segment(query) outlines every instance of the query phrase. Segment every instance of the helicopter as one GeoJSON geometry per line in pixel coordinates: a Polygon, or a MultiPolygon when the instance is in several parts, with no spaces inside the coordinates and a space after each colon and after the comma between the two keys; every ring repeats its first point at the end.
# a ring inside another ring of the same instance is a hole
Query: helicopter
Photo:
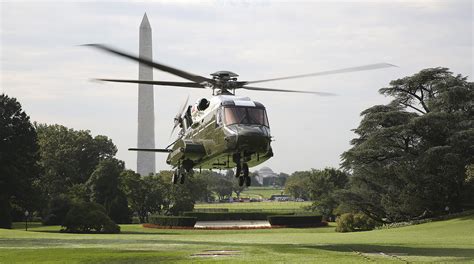
{"type": "Polygon", "coordinates": [[[250,186],[249,168],[256,166],[273,157],[273,152],[271,146],[272,138],[269,123],[265,106],[261,103],[250,99],[249,97],[236,95],[235,90],[240,89],[258,91],[314,94],[321,96],[335,96],[333,93],[310,91],[278,89],[249,86],[249,84],[325,75],[371,70],[397,66],[387,63],[380,63],[320,72],[251,81],[239,81],[237,74],[230,71],[219,71],[212,73],[210,78],[186,72],[182,70],[130,54],[102,44],[84,44],[88,46],[122,57],[177,76],[189,81],[186,82],[143,80],[111,79],[95,79],[99,81],[126,83],[138,83],[165,86],[170,86],[212,90],[212,99],[201,98],[194,105],[188,105],[189,96],[181,107],[174,119],[172,134],[179,125],[180,129],[178,138],[165,148],[161,149],[129,148],[129,151],[144,151],[164,153],[168,154],[166,161],[174,170],[172,181],[175,185],[178,181],[183,184],[186,178],[192,176],[195,169],[235,169],[235,176],[238,180],[239,186],[250,186]]]}

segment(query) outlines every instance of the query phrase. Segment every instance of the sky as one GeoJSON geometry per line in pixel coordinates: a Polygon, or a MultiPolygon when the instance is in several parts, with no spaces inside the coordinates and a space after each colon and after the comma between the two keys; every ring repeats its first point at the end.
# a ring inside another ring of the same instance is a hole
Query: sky
{"type": "MultiPolygon", "coordinates": [[[[379,94],[378,89],[388,86],[389,81],[411,75],[425,68],[442,66],[473,81],[473,1],[286,1],[176,1],[82,2],[0,1],[1,19],[0,25],[1,85],[0,92],[17,98],[33,122],[59,124],[78,130],[90,130],[92,135],[105,135],[111,138],[118,148],[117,158],[125,161],[127,168],[136,169],[136,152],[127,151],[137,143],[137,84],[102,83],[90,82],[90,78],[113,78],[138,79],[138,64],[81,46],[88,43],[100,43],[138,54],[138,29],[145,11],[152,27],[154,60],[203,76],[222,70],[230,70],[240,75],[239,80],[253,80],[323,71],[382,62],[394,64],[398,67],[369,71],[265,83],[259,86],[272,88],[310,90],[337,93],[336,97],[319,97],[314,95],[277,93],[237,90],[237,95],[246,95],[266,106],[274,142],[272,142],[274,157],[252,170],[267,166],[278,172],[291,173],[298,170],[319,169],[327,167],[339,167],[341,154],[350,148],[350,140],[356,136],[351,130],[357,127],[361,119],[360,112],[374,105],[387,103],[391,100],[379,94]]],[[[174,115],[189,94],[191,102],[211,95],[210,91],[172,87],[155,87],[155,128],[157,148],[168,146],[174,115]]],[[[169,169],[165,154],[157,154],[157,170],[169,169]]],[[[181,80],[166,73],[154,71],[154,80],[181,80]]]]}

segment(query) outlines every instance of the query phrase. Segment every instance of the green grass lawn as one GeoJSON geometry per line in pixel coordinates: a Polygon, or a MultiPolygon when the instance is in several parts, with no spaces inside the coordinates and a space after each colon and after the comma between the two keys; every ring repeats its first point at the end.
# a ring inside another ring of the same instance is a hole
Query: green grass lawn
{"type": "Polygon", "coordinates": [[[353,263],[376,262],[380,263],[435,262],[474,262],[474,215],[455,219],[393,229],[351,233],[335,233],[334,226],[306,229],[283,229],[219,231],[203,230],[164,230],[143,228],[139,225],[122,225],[122,234],[109,235],[91,234],[70,234],[58,233],[59,226],[45,227],[35,224],[26,232],[23,223],[14,224],[16,229],[10,230],[0,229],[0,263],[16,263],[20,262],[37,263],[78,263],[82,262],[125,263],[139,262],[162,263],[181,263],[185,262],[202,263],[319,263],[353,263]],[[209,250],[232,250],[235,256],[205,257],[197,257],[192,255],[209,253],[209,250]]]}
{"type": "Polygon", "coordinates": [[[249,210],[276,211],[301,211],[305,209],[303,208],[312,204],[312,202],[291,202],[289,201],[285,202],[267,201],[262,202],[245,202],[223,203],[216,203],[210,204],[206,203],[202,204],[196,204],[194,209],[211,209],[226,208],[230,211],[249,210]]]}
{"type": "Polygon", "coordinates": [[[242,192],[240,196],[243,198],[252,198],[263,199],[267,199],[271,198],[272,195],[281,195],[284,190],[282,189],[277,189],[270,187],[249,187],[242,192]]]}

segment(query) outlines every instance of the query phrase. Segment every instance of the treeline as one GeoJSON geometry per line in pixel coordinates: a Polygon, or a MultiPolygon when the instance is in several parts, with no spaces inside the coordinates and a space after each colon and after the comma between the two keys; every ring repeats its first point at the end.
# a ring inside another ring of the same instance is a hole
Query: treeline
{"type": "MultiPolygon", "coordinates": [[[[473,112],[474,98],[473,83],[467,81],[466,77],[452,74],[447,68],[431,68],[407,77],[390,82],[389,87],[380,89],[380,93],[393,99],[390,104],[370,107],[362,112],[362,120],[355,130],[356,137],[351,142],[351,148],[342,154],[342,169],[330,169],[295,172],[290,177],[281,173],[271,184],[285,186],[286,192],[294,197],[314,201],[312,208],[327,218],[349,213],[344,219],[368,219],[381,223],[403,221],[429,217],[474,207],[474,123],[473,112]]],[[[78,131],[58,125],[32,124],[17,100],[2,94],[0,98],[0,227],[10,228],[12,220],[22,221],[26,210],[41,218],[45,224],[59,224],[64,221],[71,210],[77,213],[89,207],[98,209],[94,215],[104,223],[102,228],[110,225],[103,215],[118,223],[129,223],[134,213],[142,222],[146,221],[149,214],[175,215],[192,209],[196,201],[210,201],[228,199],[234,192],[238,197],[244,189],[237,185],[231,170],[221,174],[208,171],[197,173],[184,184],[171,185],[171,171],[163,171],[155,175],[142,177],[130,170],[126,170],[123,162],[115,157],[117,148],[107,136],[92,136],[90,131],[78,131]]]]}
{"type": "Polygon", "coordinates": [[[362,120],[354,132],[358,136],[351,141],[352,147],[341,155],[343,172],[331,169],[296,172],[287,180],[286,191],[297,197],[308,198],[314,200],[313,209],[328,217],[350,212],[344,219],[353,219],[361,213],[379,223],[386,223],[425,218],[474,208],[474,117],[473,113],[474,99],[473,83],[460,75],[454,75],[446,68],[430,68],[408,77],[391,81],[389,87],[379,89],[380,93],[393,99],[390,104],[370,107],[362,112],[362,120]]]}
{"type": "Polygon", "coordinates": [[[35,217],[48,225],[59,225],[71,222],[73,231],[86,232],[93,230],[117,230],[109,223],[130,223],[133,216],[137,216],[140,222],[146,222],[149,214],[176,215],[184,211],[192,211],[196,201],[209,202],[227,199],[235,193],[238,197],[245,187],[239,187],[235,180],[233,171],[229,170],[224,174],[208,171],[197,173],[184,184],[171,184],[172,171],[162,171],[157,174],[143,177],[131,170],[127,170],[123,161],[116,159],[117,148],[109,137],[99,135],[94,137],[88,130],[75,130],[63,126],[32,123],[17,100],[2,94],[0,98],[1,121],[0,126],[0,227],[10,228],[12,221],[23,221],[25,211],[30,211],[30,217],[35,217]],[[100,222],[99,227],[87,226],[80,230],[76,227],[85,224],[75,222],[79,215],[88,215],[93,208],[92,221],[100,222]]]}

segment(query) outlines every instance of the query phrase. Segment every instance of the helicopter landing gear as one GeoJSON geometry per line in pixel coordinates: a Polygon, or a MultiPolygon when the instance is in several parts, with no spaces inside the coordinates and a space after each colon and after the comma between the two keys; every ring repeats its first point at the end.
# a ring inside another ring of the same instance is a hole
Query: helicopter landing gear
{"type": "Polygon", "coordinates": [[[172,177],[172,183],[175,184],[177,183],[179,178],[179,174],[178,169],[175,169],[175,170],[172,177]]]}
{"type": "Polygon", "coordinates": [[[242,177],[245,179],[245,183],[247,187],[251,185],[251,180],[249,176],[249,168],[247,163],[243,163],[242,167],[243,175],[242,177]]]}
{"type": "Polygon", "coordinates": [[[235,177],[238,178],[239,178],[242,170],[242,167],[240,163],[241,162],[237,163],[236,168],[235,177]]]}
{"type": "Polygon", "coordinates": [[[240,153],[237,153],[233,155],[233,160],[236,164],[236,168],[235,177],[238,178],[240,177],[242,170],[242,165],[240,155],[240,153]]]}
{"type": "Polygon", "coordinates": [[[172,183],[175,184],[180,180],[183,184],[184,182],[184,177],[185,171],[181,166],[176,169],[175,170],[172,177],[172,183]]]}
{"type": "Polygon", "coordinates": [[[193,167],[189,168],[186,169],[181,166],[176,169],[175,170],[172,177],[172,182],[173,184],[177,184],[179,180],[180,184],[184,184],[185,180],[188,177],[192,177],[194,174],[194,170],[191,168],[193,167]]]}
{"type": "Polygon", "coordinates": [[[239,186],[243,186],[243,185],[245,182],[246,186],[250,186],[251,184],[251,180],[249,176],[249,168],[247,163],[243,163],[240,169],[240,166],[237,167],[237,171],[239,172],[238,181],[239,179],[239,186]],[[240,171],[239,170],[241,170],[242,171],[243,175],[240,175],[240,171]]]}
{"type": "Polygon", "coordinates": [[[186,169],[186,172],[181,175],[180,183],[183,184],[184,184],[186,176],[187,177],[192,177],[194,175],[194,171],[191,167],[190,169],[186,169]]]}
{"type": "Polygon", "coordinates": [[[248,175],[245,179],[245,183],[247,187],[251,186],[251,179],[248,175]]]}
{"type": "Polygon", "coordinates": [[[250,186],[251,184],[251,180],[249,176],[249,168],[247,163],[250,159],[250,157],[244,153],[243,153],[241,157],[241,153],[235,153],[232,158],[233,158],[234,163],[236,164],[236,168],[235,177],[238,178],[239,184],[239,186],[243,186],[245,182],[246,186],[250,186]]]}
{"type": "Polygon", "coordinates": [[[242,187],[244,183],[245,179],[243,176],[240,176],[238,179],[238,183],[240,187],[242,187]]]}

